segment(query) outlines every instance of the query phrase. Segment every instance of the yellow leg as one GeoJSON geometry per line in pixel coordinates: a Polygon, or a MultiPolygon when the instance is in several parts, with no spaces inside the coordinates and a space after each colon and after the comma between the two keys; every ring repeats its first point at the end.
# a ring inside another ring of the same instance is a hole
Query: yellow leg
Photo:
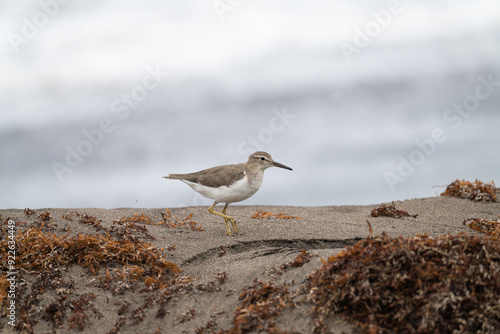
{"type": "Polygon", "coordinates": [[[225,212],[226,209],[228,204],[226,202],[226,204],[223,210],[223,213],[216,212],[214,209],[214,208],[217,203],[218,202],[214,202],[214,204],[210,207],[209,207],[208,211],[213,214],[223,217],[226,225],[226,235],[227,235],[231,236],[232,234],[229,227],[227,220],[229,220],[231,223],[234,229],[235,224],[236,226],[235,233],[237,233],[237,226],[235,221],[233,217],[226,215],[225,212]]]}
{"type": "MultiPolygon", "coordinates": [[[[236,222],[233,218],[231,221],[230,219],[233,229],[234,233],[237,234],[238,234],[238,227],[236,222]]],[[[222,211],[222,214],[226,215],[226,210],[228,206],[229,203],[226,203],[222,211]]],[[[228,217],[230,217],[229,215],[228,217]]]]}

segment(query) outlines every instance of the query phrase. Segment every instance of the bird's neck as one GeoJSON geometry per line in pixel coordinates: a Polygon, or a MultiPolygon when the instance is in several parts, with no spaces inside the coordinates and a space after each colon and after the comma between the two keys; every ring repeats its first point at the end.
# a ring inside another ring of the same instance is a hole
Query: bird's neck
{"type": "Polygon", "coordinates": [[[248,180],[248,182],[252,187],[259,188],[263,180],[264,170],[259,168],[255,169],[248,168],[246,171],[248,180]]]}

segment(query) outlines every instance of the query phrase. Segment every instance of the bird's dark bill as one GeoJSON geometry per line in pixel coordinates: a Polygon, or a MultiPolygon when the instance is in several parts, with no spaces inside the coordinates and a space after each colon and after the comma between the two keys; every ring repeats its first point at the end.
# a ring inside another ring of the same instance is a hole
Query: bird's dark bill
{"type": "Polygon", "coordinates": [[[293,171],[293,169],[287,166],[277,162],[273,162],[273,166],[282,168],[293,171]]]}

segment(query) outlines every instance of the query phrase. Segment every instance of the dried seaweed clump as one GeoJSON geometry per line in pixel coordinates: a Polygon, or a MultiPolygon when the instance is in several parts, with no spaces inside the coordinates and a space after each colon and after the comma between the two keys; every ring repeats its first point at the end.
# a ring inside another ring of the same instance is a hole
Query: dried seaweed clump
{"type": "Polygon", "coordinates": [[[173,216],[168,208],[167,208],[165,213],[161,211],[161,216],[162,214],[163,221],[155,224],[156,225],[164,225],[168,227],[175,228],[182,227],[189,228],[193,231],[201,232],[206,230],[200,224],[192,219],[193,213],[189,214],[188,216],[181,220],[173,216]]]}
{"type": "MultiPolygon", "coordinates": [[[[278,286],[274,285],[272,281],[264,282],[254,278],[254,285],[243,289],[242,293],[239,297],[241,304],[235,311],[231,329],[216,332],[212,330],[211,333],[226,334],[253,333],[263,333],[288,334],[291,332],[280,330],[275,322],[284,311],[295,307],[298,303],[293,300],[297,293],[291,292],[291,283],[285,283],[278,286]]],[[[273,268],[272,271],[276,272],[280,275],[285,271],[301,267],[315,256],[303,249],[295,259],[287,263],[282,264],[279,271],[273,268]]],[[[196,333],[206,333],[213,325],[209,323],[204,328],[200,328],[196,333]]]]}
{"type": "Polygon", "coordinates": [[[310,261],[313,256],[318,256],[309,254],[304,248],[295,259],[287,263],[282,264],[280,267],[281,270],[286,272],[288,270],[292,268],[299,268],[303,266],[306,263],[310,262],[310,261]]]}
{"type": "MultiPolygon", "coordinates": [[[[29,228],[24,231],[19,230],[16,239],[16,255],[20,260],[18,266],[30,270],[52,270],[57,267],[73,264],[78,264],[88,269],[90,273],[97,274],[101,266],[116,264],[127,266],[135,265],[141,268],[136,280],[143,281],[149,285],[153,284],[157,286],[166,285],[174,274],[180,271],[175,264],[164,259],[161,250],[150,244],[123,240],[116,240],[108,236],[104,237],[99,235],[94,236],[82,234],[73,237],[69,236],[61,236],[51,233],[45,233],[38,228],[29,228]]],[[[7,263],[7,240],[1,240],[0,245],[0,260],[7,263]]]]}
{"type": "Polygon", "coordinates": [[[355,323],[365,331],[374,333],[499,333],[500,325],[500,244],[480,237],[463,234],[433,238],[426,236],[421,236],[410,238],[392,238],[385,234],[375,237],[370,237],[328,259],[321,268],[309,276],[306,290],[313,305],[313,313],[315,320],[316,332],[325,331],[324,322],[329,315],[338,314],[355,323]]]}
{"type": "Polygon", "coordinates": [[[446,196],[462,198],[469,199],[474,201],[491,202],[489,201],[496,202],[497,196],[496,198],[497,189],[493,181],[490,183],[483,183],[482,181],[476,180],[473,184],[472,182],[463,180],[461,181],[457,179],[447,186],[446,190],[440,196],[446,196]]]}
{"type": "Polygon", "coordinates": [[[392,205],[382,205],[381,207],[373,209],[371,213],[371,216],[376,217],[380,216],[384,216],[396,218],[402,218],[400,217],[406,216],[416,218],[419,214],[411,215],[406,211],[404,210],[399,210],[395,208],[394,202],[392,202],[392,205]]]}
{"type": "Polygon", "coordinates": [[[273,217],[277,218],[286,219],[303,219],[303,218],[286,214],[282,212],[281,212],[277,214],[273,214],[273,212],[269,212],[260,210],[257,210],[252,216],[253,219],[264,219],[273,217]]]}
{"type": "Polygon", "coordinates": [[[485,234],[487,235],[486,238],[496,241],[500,241],[500,219],[496,221],[490,221],[485,219],[471,218],[464,221],[463,224],[468,226],[470,228],[485,234]]]}
{"type": "Polygon", "coordinates": [[[223,334],[256,333],[264,332],[267,333],[287,333],[278,329],[276,323],[276,318],[287,308],[293,307],[295,304],[292,300],[289,290],[289,285],[285,284],[281,286],[274,286],[272,282],[265,283],[256,279],[254,281],[255,285],[245,290],[239,297],[242,305],[235,310],[233,325],[231,329],[219,332],[223,334]]]}
{"type": "Polygon", "coordinates": [[[8,298],[7,300],[8,295],[7,292],[10,285],[10,282],[6,279],[8,278],[2,274],[4,273],[0,274],[0,306],[3,310],[4,308],[4,304],[8,304],[8,298]]]}

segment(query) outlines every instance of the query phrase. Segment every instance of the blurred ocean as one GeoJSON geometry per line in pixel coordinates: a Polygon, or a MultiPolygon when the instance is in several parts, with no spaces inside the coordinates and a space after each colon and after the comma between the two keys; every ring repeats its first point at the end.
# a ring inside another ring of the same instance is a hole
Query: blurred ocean
{"type": "Polygon", "coordinates": [[[171,207],[211,204],[182,183],[160,178],[169,173],[192,172],[218,165],[246,161],[249,154],[260,149],[269,152],[275,160],[294,168],[293,172],[275,168],[267,170],[260,192],[240,204],[317,206],[369,204],[438,195],[454,178],[500,182],[500,1],[352,1],[348,3],[323,0],[303,1],[117,1],[25,1],[3,0],[0,9],[0,208],[89,207],[171,207]]]}

